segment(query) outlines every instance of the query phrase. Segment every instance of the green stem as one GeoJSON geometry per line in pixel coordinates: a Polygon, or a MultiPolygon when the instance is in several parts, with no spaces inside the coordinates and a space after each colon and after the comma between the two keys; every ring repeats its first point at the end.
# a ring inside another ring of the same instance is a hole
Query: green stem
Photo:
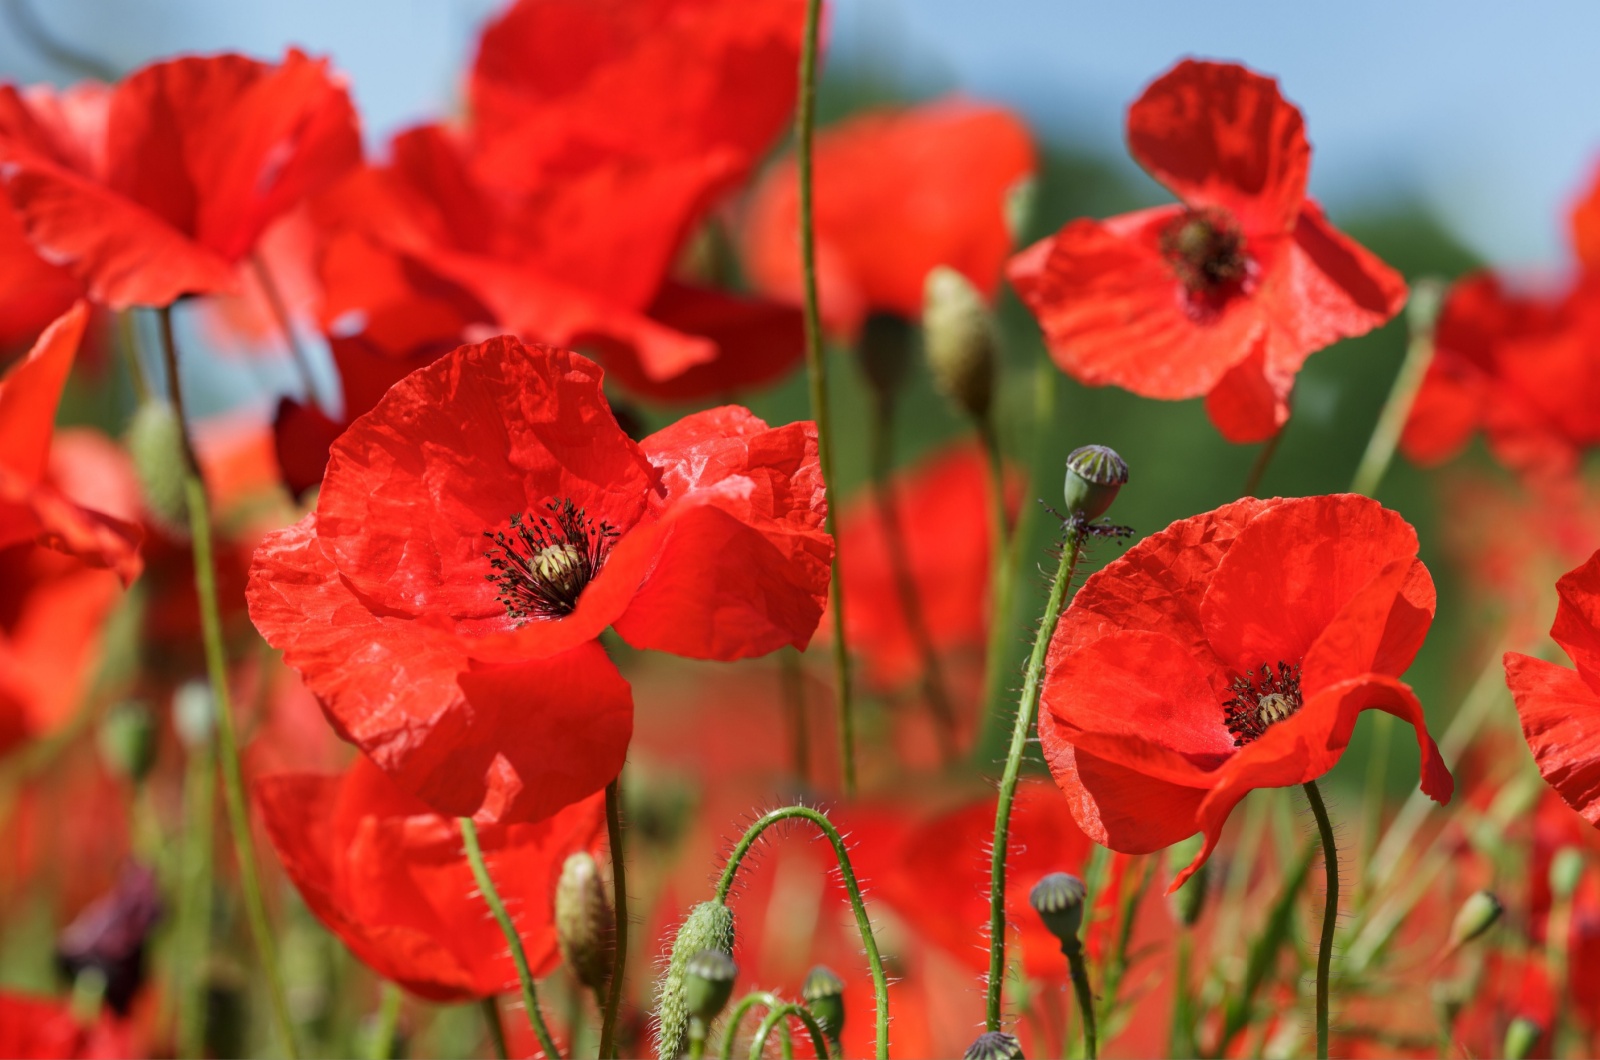
{"type": "Polygon", "coordinates": [[[403,993],[397,985],[391,982],[385,982],[382,987],[379,1011],[373,1033],[368,1045],[367,1053],[369,1060],[386,1060],[393,1055],[403,1000],[403,993]]]}
{"type": "Polygon", "coordinates": [[[1023,755],[1034,723],[1049,642],[1053,636],[1081,554],[1083,530],[1075,524],[1069,524],[1066,539],[1026,669],[1023,688],[1014,721],[1011,741],[1000,783],[991,859],[990,912],[990,962],[986,992],[986,1031],[1000,1031],[1001,993],[1005,971],[1006,922],[1005,911],[1006,861],[1008,856],[1010,812],[1020,774],[1023,755]]]}
{"type": "Polygon", "coordinates": [[[1338,857],[1333,828],[1315,780],[1306,782],[1303,786],[1317,824],[1322,845],[1327,885],[1317,965],[1316,1006],[1317,1047],[1319,1060],[1326,1060],[1329,1055],[1329,1020],[1331,963],[1339,905],[1339,884],[1338,857]]]}
{"type": "Polygon", "coordinates": [[[612,867],[614,919],[614,963],[609,979],[608,993],[602,1017],[602,1025],[598,1056],[603,1060],[617,1056],[615,1035],[622,999],[627,950],[628,919],[623,838],[621,823],[620,776],[606,786],[606,809],[608,840],[612,867]]]}
{"type": "Polygon", "coordinates": [[[1197,1056],[1198,1050],[1194,1035],[1193,1002],[1190,985],[1190,967],[1192,947],[1192,932],[1186,927],[1180,927],[1176,947],[1175,992],[1169,1033],[1168,1054],[1174,1057],[1197,1056]]]}
{"type": "Polygon", "coordinates": [[[475,822],[469,817],[460,817],[458,822],[464,841],[466,855],[477,885],[497,922],[508,945],[518,975],[522,997],[531,1027],[547,1057],[560,1057],[559,1052],[546,1025],[539,1005],[536,987],[521,938],[495,886],[484,858],[475,822]]]}
{"type": "Polygon", "coordinates": [[[1284,428],[1280,427],[1272,436],[1263,443],[1251,468],[1241,493],[1241,497],[1252,497],[1256,495],[1266,471],[1278,450],[1284,433],[1284,428]]]}
{"type": "Polygon", "coordinates": [[[1071,945],[1064,943],[1062,949],[1067,959],[1070,973],[1082,1022],[1086,1057],[1090,1060],[1096,1060],[1098,1054],[1097,1019],[1093,994],[1081,943],[1074,938],[1071,945]]]}
{"type": "Polygon", "coordinates": [[[186,1060],[201,1058],[205,1049],[207,974],[214,890],[213,882],[216,790],[216,751],[208,744],[188,747],[183,786],[185,805],[185,838],[182,859],[182,901],[177,910],[178,920],[174,942],[181,956],[175,965],[182,988],[178,1008],[177,1055],[186,1060]]]}
{"type": "Polygon", "coordinates": [[[1352,481],[1351,492],[1373,497],[1391,464],[1401,435],[1434,354],[1434,321],[1437,313],[1439,294],[1436,283],[1422,280],[1413,293],[1411,310],[1412,332],[1404,358],[1352,481]]]}
{"type": "Polygon", "coordinates": [[[876,1006],[876,1055],[879,1060],[886,1060],[888,1053],[888,1033],[889,1015],[886,977],[869,916],[866,911],[844,840],[829,819],[819,811],[803,806],[789,806],[768,812],[751,824],[731,853],[717,885],[715,900],[724,905],[740,865],[753,845],[768,828],[784,820],[804,819],[818,827],[833,847],[840,872],[869,964],[874,986],[876,1006]]]}
{"type": "Polygon", "coordinates": [[[759,1026],[750,1049],[751,1060],[761,1060],[768,1037],[781,1021],[792,1016],[798,1018],[806,1028],[811,1037],[816,1056],[821,1060],[827,1060],[830,1054],[827,1048],[826,1040],[819,1025],[810,1011],[802,1004],[791,1002],[781,1004],[770,1010],[759,1026]]]}
{"type": "MultiPolygon", "coordinates": [[[[510,1052],[504,1026],[496,997],[491,996],[481,1000],[480,1005],[495,1051],[495,1055],[502,1060],[508,1060],[510,1052]]],[[[545,1055],[556,1055],[549,1052],[545,1055]]]]}
{"type": "Polygon", "coordinates": [[[856,787],[854,723],[839,546],[833,497],[834,475],[831,420],[826,361],[823,348],[817,280],[814,211],[813,149],[815,120],[816,76],[821,0],[808,0],[800,61],[797,118],[797,150],[799,233],[803,287],[805,344],[810,403],[818,438],[818,457],[826,502],[825,529],[835,544],[832,565],[833,602],[832,615],[832,651],[835,674],[843,790],[847,797],[853,797],[856,787]]]}
{"type": "Polygon", "coordinates": [[[1102,1024],[1110,1022],[1129,963],[1128,955],[1138,908],[1147,890],[1155,869],[1155,860],[1147,857],[1142,859],[1142,863],[1130,886],[1126,886],[1119,905],[1117,933],[1109,954],[1104,958],[1102,975],[1103,1001],[1102,1024]]]}
{"type": "Polygon", "coordinates": [[[795,649],[790,647],[781,650],[779,654],[782,699],[791,731],[791,764],[796,779],[804,790],[810,779],[810,734],[806,708],[805,678],[803,656],[795,649]]]}
{"type": "Polygon", "coordinates": [[[758,1005],[771,1009],[784,1005],[784,1000],[771,992],[757,991],[746,995],[737,1002],[728,1020],[719,1054],[720,1060],[732,1060],[734,1048],[738,1032],[744,1018],[752,1008],[758,1005]]]}
{"type": "Polygon", "coordinates": [[[209,499],[201,477],[185,411],[170,305],[159,310],[161,341],[172,404],[181,426],[186,462],[184,480],[205,658],[213,698],[217,750],[223,783],[224,801],[235,851],[245,909],[265,979],[275,1026],[285,1055],[294,1060],[299,1053],[278,961],[276,945],[265,907],[243,779],[237,735],[231,705],[223,629],[218,599],[209,499]]]}
{"type": "Polygon", "coordinates": [[[985,651],[985,665],[980,717],[985,728],[990,715],[998,711],[1005,670],[1005,659],[1012,604],[1015,566],[1005,495],[1003,456],[992,423],[985,421],[976,427],[988,462],[988,494],[990,503],[991,575],[990,623],[985,651]]]}

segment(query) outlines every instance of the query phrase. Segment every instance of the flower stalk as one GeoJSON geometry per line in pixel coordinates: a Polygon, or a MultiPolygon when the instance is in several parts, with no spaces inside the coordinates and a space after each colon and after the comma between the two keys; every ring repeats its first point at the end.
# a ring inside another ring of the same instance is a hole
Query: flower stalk
{"type": "Polygon", "coordinates": [[[614,925],[614,958],[603,1016],[599,1052],[601,1060],[616,1057],[615,1033],[622,1000],[627,948],[628,916],[620,801],[620,779],[613,779],[606,787],[606,810],[608,841],[612,865],[614,925]]]}
{"type": "Polygon", "coordinates": [[[1322,846],[1326,876],[1326,892],[1317,963],[1316,998],[1316,1023],[1318,1060],[1326,1060],[1329,1055],[1329,1021],[1331,964],[1339,904],[1339,885],[1338,854],[1332,825],[1316,782],[1312,780],[1305,783],[1303,787],[1317,824],[1322,846]]]}

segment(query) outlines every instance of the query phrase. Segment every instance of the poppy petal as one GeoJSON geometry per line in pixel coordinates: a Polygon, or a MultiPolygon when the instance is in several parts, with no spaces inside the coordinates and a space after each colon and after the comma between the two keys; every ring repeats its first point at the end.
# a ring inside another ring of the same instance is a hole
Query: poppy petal
{"type": "Polygon", "coordinates": [[[1556,584],[1559,601],[1556,615],[1550,634],[1572,660],[1583,679],[1593,687],[1600,684],[1600,552],[1597,552],[1581,565],[1561,577],[1556,584]]]}
{"type": "Polygon", "coordinates": [[[1313,694],[1319,689],[1365,672],[1379,672],[1400,676],[1408,667],[1423,643],[1434,616],[1437,600],[1431,576],[1421,561],[1402,557],[1391,561],[1351,598],[1308,649],[1303,662],[1302,687],[1313,694]]]}
{"type": "Polygon", "coordinates": [[[1237,445],[1264,441],[1275,435],[1289,418],[1289,397],[1293,384],[1293,371],[1286,376],[1268,371],[1266,337],[1261,335],[1254,344],[1250,355],[1230,368],[1205,396],[1205,408],[1208,417],[1225,439],[1237,445]]]}
{"type": "Polygon", "coordinates": [[[1600,711],[1600,697],[1580,672],[1516,652],[1506,652],[1504,659],[1507,683],[1513,695],[1522,731],[1542,777],[1572,809],[1593,825],[1600,828],[1600,729],[1594,722],[1600,711]]]}
{"type": "Polygon", "coordinates": [[[88,320],[88,306],[80,300],[45,329],[28,353],[8,369],[0,381],[0,464],[23,482],[39,483],[47,467],[56,411],[88,320]]]}

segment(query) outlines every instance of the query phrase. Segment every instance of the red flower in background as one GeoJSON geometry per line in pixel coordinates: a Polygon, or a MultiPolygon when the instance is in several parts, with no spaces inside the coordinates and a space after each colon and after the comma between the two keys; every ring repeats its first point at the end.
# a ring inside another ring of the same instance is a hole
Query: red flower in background
{"type": "Polygon", "coordinates": [[[33,244],[49,261],[65,263],[95,301],[114,308],[169,305],[183,295],[231,292],[238,288],[237,263],[251,253],[266,226],[359,161],[360,146],[355,114],[342,84],[330,76],[325,64],[293,50],[276,66],[232,54],[181,58],[149,65],[112,88],[99,122],[62,123],[46,95],[25,97],[7,86],[0,101],[0,157],[6,188],[33,244]]]}
{"type": "Polygon", "coordinates": [[[131,1026],[107,1015],[87,1024],[81,1022],[69,1001],[3,991],[0,995],[0,1054],[18,1060],[113,1060],[147,1054],[136,1042],[131,1026]]]}
{"type": "Polygon", "coordinates": [[[115,517],[83,507],[63,492],[49,471],[55,413],[88,318],[87,306],[80,302],[48,327],[28,354],[0,377],[0,548],[26,542],[36,543],[116,571],[126,585],[134,579],[140,570],[139,529],[115,517]]]}
{"type": "Polygon", "coordinates": [[[700,412],[636,444],[619,429],[603,396],[599,366],[577,355],[501,339],[463,348],[403,380],[336,442],[315,513],[266,539],[255,558],[248,595],[255,624],[320,698],[336,728],[407,789],[443,813],[533,821],[601,788],[620,770],[632,727],[630,690],[594,639],[609,625],[631,645],[697,658],[731,660],[807,643],[823,611],[832,545],[821,528],[824,504],[813,427],[804,422],[773,429],[737,406],[700,412]]]}
{"type": "MultiPolygon", "coordinates": [[[[993,296],[1013,240],[1006,217],[1008,195],[1035,170],[1035,154],[1026,128],[1010,112],[957,97],[901,110],[879,110],[858,115],[818,134],[814,153],[815,217],[819,285],[824,317],[832,330],[853,335],[870,312],[881,310],[919,320],[927,272],[941,264],[958,270],[985,295],[993,296]]],[[[752,194],[741,236],[743,259],[755,285],[770,295],[800,302],[797,169],[790,158],[767,174],[752,194]]]]}
{"type": "MultiPolygon", "coordinates": [[[[498,927],[489,914],[464,855],[459,825],[400,790],[371,762],[360,756],[343,776],[281,775],[258,780],[255,791],[268,834],[288,874],[315,915],[376,973],[431,1001],[458,1001],[512,992],[518,988],[517,972],[498,927]]],[[[596,796],[574,804],[535,824],[484,825],[479,833],[489,871],[514,920],[535,977],[549,974],[560,961],[553,921],[553,896],[564,860],[575,851],[598,851],[605,832],[603,798],[596,796]]]]}
{"type": "Polygon", "coordinates": [[[1134,158],[1182,202],[1101,220],[1079,219],[1012,259],[1010,279],[1039,322],[1052,356],[1061,369],[1087,385],[1116,385],[1147,398],[1184,399],[1205,395],[1208,416],[1224,437],[1235,442],[1261,441],[1286,423],[1295,375],[1309,355],[1341,339],[1362,334],[1390,319],[1405,301],[1406,287],[1399,275],[1327,222],[1317,204],[1305,195],[1311,154],[1299,110],[1283,98],[1276,82],[1237,65],[1185,60],[1149,86],[1128,112],[1128,141],[1134,158]]]}
{"type": "Polygon", "coordinates": [[[1454,787],[1411,688],[1399,681],[1427,633],[1436,606],[1432,580],[1418,559],[1416,532],[1397,515],[1363,496],[1337,495],[1291,500],[1243,500],[1176,523],[1140,543],[1087,580],[1064,615],[1051,643],[1038,729],[1050,768],[1079,824],[1097,842],[1128,853],[1152,852],[1201,831],[1206,842],[1192,865],[1175,878],[1174,889],[1208,858],[1232,809],[1253,788],[1297,785],[1320,777],[1339,760],[1361,711],[1380,708],[1415,727],[1421,755],[1421,787],[1438,802],[1448,801],[1454,787]]]}

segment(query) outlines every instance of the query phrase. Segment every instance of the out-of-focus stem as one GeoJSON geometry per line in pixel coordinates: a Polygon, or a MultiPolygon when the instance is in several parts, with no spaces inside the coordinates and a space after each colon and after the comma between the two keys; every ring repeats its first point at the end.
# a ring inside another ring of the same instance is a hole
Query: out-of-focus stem
{"type": "Polygon", "coordinates": [[[308,355],[294,329],[291,315],[273,274],[262,255],[258,252],[251,256],[252,267],[277,324],[283,336],[306,392],[307,401],[314,405],[320,406],[315,384],[315,378],[308,355]]]}
{"type": "Polygon", "coordinates": [[[810,730],[806,710],[805,678],[803,656],[792,647],[780,650],[779,659],[781,672],[782,698],[791,731],[791,763],[796,780],[803,786],[810,782],[810,730]]]}
{"type": "Polygon", "coordinates": [[[183,867],[174,943],[179,956],[174,965],[179,983],[177,1055],[185,1060],[196,1060],[203,1055],[206,1017],[207,974],[214,885],[216,778],[215,749],[209,746],[188,746],[183,785],[185,807],[184,842],[180,863],[183,867]]]}
{"type": "Polygon", "coordinates": [[[385,982],[382,987],[379,1011],[367,1054],[370,1060],[387,1060],[393,1054],[403,999],[403,994],[400,988],[392,982],[385,982]]]}
{"type": "Polygon", "coordinates": [[[601,1060],[610,1060],[617,1055],[615,1035],[622,999],[628,940],[628,911],[621,815],[620,779],[614,779],[606,786],[606,813],[613,886],[614,932],[614,961],[610,976],[608,993],[602,1016],[602,1026],[598,1055],[601,1060]]]}
{"type": "MultiPolygon", "coordinates": [[[[497,999],[492,996],[480,1000],[480,1009],[484,1015],[486,1025],[495,1049],[495,1055],[502,1060],[508,1060],[510,1053],[508,1042],[497,999]]],[[[557,1055],[547,1052],[547,1056],[557,1055]]]]}
{"type": "Polygon", "coordinates": [[[1241,492],[1241,497],[1255,497],[1266,471],[1276,454],[1283,438],[1284,428],[1280,427],[1275,433],[1262,444],[1253,463],[1241,492]]]}

